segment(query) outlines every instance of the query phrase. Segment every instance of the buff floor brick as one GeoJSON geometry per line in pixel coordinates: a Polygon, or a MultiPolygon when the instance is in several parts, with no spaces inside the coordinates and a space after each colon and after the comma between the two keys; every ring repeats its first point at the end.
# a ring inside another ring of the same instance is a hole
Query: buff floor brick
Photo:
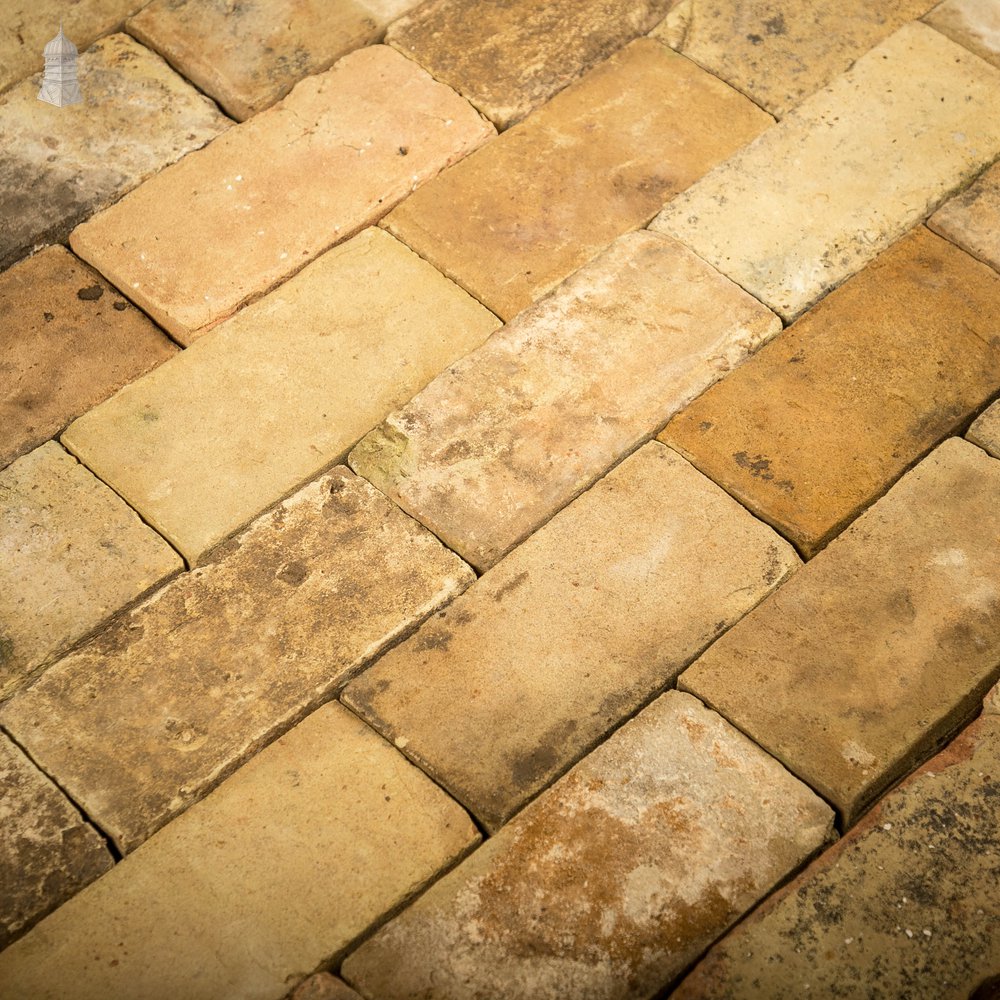
{"type": "Polygon", "coordinates": [[[966,424],[1000,389],[1000,276],[920,226],[824,300],[730,376],[715,385],[671,421],[660,437],[811,557],[927,451],[966,424]]]}
{"type": "Polygon", "coordinates": [[[221,140],[175,164],[72,233],[70,245],[184,344],[292,274],[329,247],[373,223],[412,190],[495,133],[467,103],[400,54],[385,46],[372,46],[346,56],[325,73],[305,79],[280,104],[231,129],[221,140]]]}
{"type": "Polygon", "coordinates": [[[0,270],[42,244],[65,240],[75,225],[112,203],[161,168],[209,142],[228,128],[232,122],[157,56],[126,35],[118,34],[102,39],[80,55],[78,71],[84,102],[64,109],[37,100],[42,74],[29,78],[0,98],[0,270]]]}
{"type": "Polygon", "coordinates": [[[930,454],[836,540],[724,636],[679,677],[678,684],[721,712],[837,807],[848,826],[893,781],[908,772],[971,716],[1000,671],[1000,546],[1000,509],[995,502],[1000,485],[1000,463],[962,439],[950,439],[930,454]]]}
{"type": "Polygon", "coordinates": [[[530,305],[623,233],[644,226],[669,199],[773,123],[771,118],[742,96],[656,41],[641,39],[629,45],[519,125],[406,200],[383,222],[389,229],[506,320],[530,305]]]}
{"type": "Polygon", "coordinates": [[[123,501],[55,443],[49,442],[12,463],[0,476],[0,699],[18,690],[43,666],[107,621],[110,616],[183,568],[180,558],[158,535],[144,525],[123,501]]]}
{"type": "Polygon", "coordinates": [[[223,550],[218,561],[182,576],[48,671],[0,712],[1,723],[48,773],[59,773],[62,785],[123,851],[130,851],[321,701],[371,659],[468,584],[473,575],[461,561],[346,468],[338,468],[261,518],[223,550]]]}
{"type": "Polygon", "coordinates": [[[981,447],[996,458],[1000,458],[1000,402],[994,404],[988,409],[972,424],[967,435],[968,439],[981,447]]]}
{"type": "Polygon", "coordinates": [[[681,239],[707,260],[790,321],[825,293],[866,264],[1000,154],[1000,119],[991,111],[1000,100],[1000,72],[929,27],[913,21],[856,61],[852,69],[806,100],[780,122],[670,203],[651,226],[681,239]]]}
{"type": "Polygon", "coordinates": [[[1000,67],[1000,8],[991,0],[945,0],[932,10],[924,20],[935,28],[996,66],[1000,67]]]}
{"type": "Polygon", "coordinates": [[[322,972],[310,976],[288,995],[288,1000],[362,1000],[359,995],[339,979],[326,972],[322,972]]]}
{"type": "Polygon", "coordinates": [[[0,976],[6,1000],[221,1000],[280,1000],[292,982],[344,950],[356,937],[463,855],[479,837],[467,816],[411,764],[339,705],[324,706],[260,754],[208,797],[0,955],[0,976]]]}
{"type": "Polygon", "coordinates": [[[363,439],[350,454],[350,465],[426,525],[477,568],[487,568],[657,430],[674,413],[781,328],[775,316],[680,244],[643,231],[623,237],[554,293],[495,334],[483,346],[444,372],[410,402],[363,439]]]}
{"type": "Polygon", "coordinates": [[[928,225],[932,230],[950,240],[975,257],[1000,271],[1000,162],[987,170],[965,191],[946,203],[929,218],[928,225]]]}
{"type": "Polygon", "coordinates": [[[345,456],[354,443],[396,407],[404,404],[446,366],[481,344],[500,324],[494,316],[387,233],[372,228],[323,255],[283,285],[212,331],[175,359],[72,424],[61,441],[122,495],[192,563],[201,561],[208,550],[292,490],[345,456]]]}

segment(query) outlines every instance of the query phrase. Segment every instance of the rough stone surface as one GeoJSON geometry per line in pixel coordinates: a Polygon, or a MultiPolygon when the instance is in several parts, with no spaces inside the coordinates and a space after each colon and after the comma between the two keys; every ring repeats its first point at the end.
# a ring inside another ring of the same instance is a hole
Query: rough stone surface
{"type": "Polygon", "coordinates": [[[679,677],[679,687],[697,694],[778,758],[838,808],[848,825],[891,783],[932,752],[972,713],[1000,671],[1000,552],[995,541],[1000,533],[1000,464],[962,439],[950,439],[929,455],[836,540],[724,636],[679,677]]]}
{"type": "Polygon", "coordinates": [[[492,336],[481,348],[447,369],[410,403],[363,439],[351,453],[350,464],[480,569],[493,563],[664,424],[669,417],[781,328],[776,317],[681,245],[645,232],[627,235],[567,281],[556,292],[492,336]]]}
{"type": "Polygon", "coordinates": [[[658,43],[644,38],[628,46],[519,125],[407,199],[384,222],[388,228],[506,320],[542,296],[623,233],[644,226],[669,199],[773,123],[771,119],[740,94],[658,43]]]}
{"type": "Polygon", "coordinates": [[[346,687],[342,699],[462,802],[493,831],[611,730],[672,681],[703,649],[776,587],[800,563],[791,548],[675,453],[652,441],[616,468],[401,645],[346,687]]]}
{"type": "Polygon", "coordinates": [[[907,997],[917,1000],[984,1000],[996,994],[973,992],[1000,969],[1000,927],[997,888],[1000,883],[1000,836],[996,804],[1000,796],[1000,714],[985,714],[947,748],[881,801],[862,823],[714,947],[672,996],[678,1000],[752,1000],[794,1000],[811,995],[877,1000],[907,997]]]}
{"type": "Polygon", "coordinates": [[[934,231],[947,238],[978,259],[1000,271],[1000,163],[996,163],[982,174],[966,191],[947,202],[929,218],[928,225],[934,231]]]}
{"type": "Polygon", "coordinates": [[[1000,458],[1000,402],[996,402],[988,409],[973,423],[968,432],[967,436],[969,440],[983,448],[995,458],[1000,458]]]}
{"type": "Polygon", "coordinates": [[[496,133],[464,100],[398,53],[386,46],[372,46],[344,57],[327,72],[303,80],[287,98],[151,180],[72,233],[71,246],[184,343],[289,276],[326,249],[372,223],[422,183],[496,133]]]}
{"type": "Polygon", "coordinates": [[[725,721],[688,696],[670,691],[641,713],[403,913],[347,958],[342,976],[365,995],[387,1000],[424,997],[586,998],[593,1000],[627,1000],[650,997],[769,889],[822,845],[831,832],[832,814],[827,806],[725,721]]]}
{"type": "Polygon", "coordinates": [[[945,0],[934,8],[925,19],[930,25],[991,63],[1000,67],[1000,9],[993,0],[945,0]]]}
{"type": "Polygon", "coordinates": [[[110,868],[114,862],[102,839],[51,781],[6,737],[0,736],[0,818],[3,834],[0,838],[0,884],[4,885],[0,907],[0,949],[5,948],[33,924],[110,868]]]}
{"type": "Polygon", "coordinates": [[[183,567],[177,555],[116,495],[55,443],[49,442],[13,463],[0,474],[0,698],[6,697],[30,679],[40,666],[51,660],[106,621],[113,614],[183,567]]]}
{"type": "Polygon", "coordinates": [[[1000,119],[991,111],[1000,100],[1000,72],[925,25],[914,21],[858,60],[852,69],[806,100],[780,122],[677,198],[653,221],[652,228],[678,236],[701,256],[790,320],[876,256],[1000,153],[1000,119]]]}
{"type": "Polygon", "coordinates": [[[963,425],[1000,390],[1000,276],[920,226],[830,295],[754,357],[675,417],[660,437],[811,556],[932,447],[963,425]]]}
{"type": "Polygon", "coordinates": [[[173,355],[177,349],[139,312],[94,271],[59,245],[46,249],[0,275],[0,435],[0,467],[55,436],[72,419],[106,399],[117,390],[173,355]]]}
{"type": "MultiPolygon", "coordinates": [[[[37,99],[42,74],[33,76],[0,98],[0,269],[5,268],[41,244],[64,241],[75,225],[118,199],[156,171],[200,147],[228,128],[232,122],[160,59],[125,34],[116,34],[103,39],[79,55],[78,69],[84,103],[60,109],[37,99]]],[[[58,14],[47,29],[53,34],[58,28],[58,14]]]]}
{"type": "Polygon", "coordinates": [[[446,366],[481,344],[500,324],[494,316],[392,237],[379,229],[371,229],[325,254],[283,285],[211,332],[171,362],[75,422],[63,436],[63,443],[124,497],[192,562],[274,502],[345,456],[350,447],[394,408],[404,404],[446,366]]]}
{"type": "Polygon", "coordinates": [[[315,974],[306,979],[289,995],[288,1000],[361,1000],[358,994],[347,986],[343,981],[326,972],[315,974]]]}
{"type": "Polygon", "coordinates": [[[331,961],[360,934],[465,853],[479,837],[464,812],[376,734],[338,705],[326,705],[258,755],[218,789],[0,955],[0,976],[6,1000],[221,1000],[274,1000],[307,970],[331,961]]]}
{"type": "Polygon", "coordinates": [[[453,87],[502,130],[514,124],[596,64],[602,62],[635,37],[648,31],[666,12],[674,0],[551,0],[545,4],[524,0],[432,0],[392,25],[386,41],[425,67],[436,78],[453,87]]]}
{"type": "Polygon", "coordinates": [[[60,775],[61,784],[123,851],[130,851],[295,721],[391,643],[469,583],[473,575],[450,551],[343,467],[307,487],[259,520],[221,552],[218,562],[185,574],[45,673],[35,685],[11,700],[0,714],[4,726],[47,772],[60,775]]]}

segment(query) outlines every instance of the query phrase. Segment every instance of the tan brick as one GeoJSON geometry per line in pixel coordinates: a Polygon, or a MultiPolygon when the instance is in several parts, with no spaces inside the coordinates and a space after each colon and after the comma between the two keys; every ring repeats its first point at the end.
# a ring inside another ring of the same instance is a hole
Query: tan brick
{"type": "Polygon", "coordinates": [[[0,314],[5,318],[0,328],[0,467],[55,436],[71,420],[107,398],[117,390],[176,353],[176,348],[137,310],[123,298],[99,275],[60,246],[50,247],[0,275],[0,314]]]}
{"type": "Polygon", "coordinates": [[[553,294],[491,337],[481,348],[450,367],[410,403],[363,439],[351,453],[350,464],[480,569],[492,564],[587,487],[619,459],[656,432],[670,416],[781,328],[778,319],[681,245],[648,233],[625,236],[553,294]]]}
{"type": "Polygon", "coordinates": [[[345,960],[341,975],[364,994],[386,1000],[438,996],[462,1000],[495,995],[516,1000],[577,997],[599,1000],[630,1000],[651,997],[779,880],[823,844],[831,831],[832,811],[755,745],[693,698],[669,691],[601,746],[458,867],[345,960]]]}
{"type": "Polygon", "coordinates": [[[720,634],[753,607],[800,563],[790,547],[672,451],[652,441],[597,483],[408,640],[346,687],[342,700],[389,738],[493,831],[611,730],[676,678],[677,674],[720,634]]]}
{"type": "Polygon", "coordinates": [[[467,585],[473,574],[435,539],[348,470],[340,467],[259,519],[221,552],[219,561],[178,578],[89,643],[48,670],[35,685],[10,701],[0,714],[4,726],[126,852],[135,847],[332,692],[382,650],[467,585]]]}
{"type": "Polygon", "coordinates": [[[0,974],[6,1000],[158,1000],[168,996],[196,1000],[278,998],[304,971],[331,960],[376,921],[402,903],[479,839],[467,816],[414,767],[339,705],[326,705],[265,750],[210,795],[0,955],[0,974]]]}
{"type": "Polygon", "coordinates": [[[781,122],[676,198],[654,221],[651,227],[684,240],[700,255],[788,319],[793,319],[829,290],[863,266],[934,209],[941,200],[988,164],[1000,151],[1000,119],[991,111],[1000,99],[1000,72],[924,25],[914,21],[857,61],[852,69],[803,102],[781,122]]]}
{"type": "Polygon", "coordinates": [[[672,420],[660,437],[811,556],[863,510],[923,454],[966,423],[1000,388],[1000,334],[992,318],[1000,312],[1000,277],[948,243],[919,227],[830,295],[742,367],[709,390],[672,420]]]}
{"type": "Polygon", "coordinates": [[[1000,8],[991,0],[945,0],[933,9],[925,19],[928,24],[1000,68],[1000,8]]]}
{"type": "Polygon", "coordinates": [[[641,39],[617,54],[519,125],[406,200],[384,220],[388,228],[506,320],[542,296],[623,233],[644,226],[667,200],[769,126],[772,120],[742,96],[657,42],[641,39]]]}
{"type": "Polygon", "coordinates": [[[934,231],[947,238],[978,259],[1000,271],[1000,162],[981,175],[966,191],[947,202],[928,219],[928,226],[934,231]]]}
{"type": "Polygon", "coordinates": [[[63,436],[63,443],[127,499],[192,562],[273,503],[345,456],[352,445],[395,407],[403,405],[445,367],[479,345],[500,325],[494,316],[384,231],[372,228],[325,254],[283,285],[212,331],[173,361],[75,422],[63,436]]]}
{"type": "Polygon", "coordinates": [[[343,981],[328,973],[322,972],[308,977],[289,995],[288,1000],[361,1000],[358,994],[347,986],[343,981]]]}
{"type": "MultiPolygon", "coordinates": [[[[78,71],[84,102],[64,109],[37,100],[42,76],[39,72],[0,98],[0,269],[5,268],[41,244],[64,241],[75,225],[120,198],[150,175],[215,138],[232,124],[215,106],[169,68],[164,61],[122,33],[102,39],[79,56],[78,71]]],[[[53,35],[58,29],[58,15],[50,26],[53,35]]]]}
{"type": "Polygon", "coordinates": [[[990,407],[973,423],[968,432],[967,436],[969,440],[983,448],[995,458],[1000,458],[1000,401],[990,407]]]}
{"type": "Polygon", "coordinates": [[[837,539],[724,636],[679,677],[679,686],[701,697],[778,758],[840,810],[848,825],[889,785],[923,759],[971,715],[1000,670],[1000,632],[996,628],[1000,604],[1000,552],[996,544],[1000,523],[996,499],[1000,484],[1000,464],[961,439],[950,439],[929,455],[837,539]]]}
{"type": "Polygon", "coordinates": [[[52,441],[10,464],[0,477],[0,699],[17,690],[44,665],[106,621],[113,614],[183,567],[177,555],[116,495],[52,441]]]}
{"type": "Polygon", "coordinates": [[[372,223],[423,182],[494,134],[494,130],[464,101],[391,48],[376,45],[346,56],[325,73],[304,79],[283,102],[230,131],[219,141],[160,174],[72,233],[71,245],[160,323],[185,343],[295,272],[321,252],[372,223]]]}

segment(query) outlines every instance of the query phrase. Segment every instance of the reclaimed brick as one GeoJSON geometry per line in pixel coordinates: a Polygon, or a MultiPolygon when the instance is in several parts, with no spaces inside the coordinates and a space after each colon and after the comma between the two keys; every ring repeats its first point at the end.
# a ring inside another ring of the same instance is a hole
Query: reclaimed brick
{"type": "Polygon", "coordinates": [[[669,417],[780,329],[778,318],[678,243],[645,232],[626,235],[549,297],[497,332],[480,348],[450,367],[409,403],[359,442],[351,453],[350,464],[478,568],[487,568],[585,489],[617,461],[655,433],[669,417]]]}
{"type": "Polygon", "coordinates": [[[164,171],[71,234],[71,247],[105,274],[151,316],[184,343],[288,277],[332,245],[370,225],[414,189],[496,133],[464,100],[398,53],[386,46],[372,46],[346,56],[324,73],[305,79],[278,105],[231,129],[222,139],[164,171]]]}
{"type": "Polygon", "coordinates": [[[634,42],[513,129],[414,194],[391,213],[383,225],[506,320],[532,304],[622,234],[646,225],[666,201],[772,124],[772,119],[741,95],[657,42],[646,39],[634,42]]]}
{"type": "Polygon", "coordinates": [[[198,1000],[238,997],[253,1000],[281,997],[295,978],[329,960],[473,846],[479,836],[463,811],[377,735],[337,704],[322,707],[255,758],[207,797],[0,955],[0,975],[6,1000],[161,1000],[167,996],[198,1000]]]}
{"type": "Polygon", "coordinates": [[[741,734],[691,697],[669,691],[615,734],[459,866],[347,958],[340,974],[363,994],[389,1000],[430,996],[532,998],[588,997],[592,1000],[628,1000],[651,997],[778,881],[814,853],[830,835],[833,814],[826,805],[741,734]]]}
{"type": "Polygon", "coordinates": [[[1000,402],[997,402],[987,409],[971,426],[967,434],[968,439],[981,447],[996,458],[1000,458],[1000,402]]]}
{"type": "Polygon", "coordinates": [[[176,353],[174,345],[99,275],[60,246],[49,247],[0,275],[0,375],[0,468],[55,436],[73,419],[111,396],[114,392],[176,353]]]}
{"type": "Polygon", "coordinates": [[[220,553],[218,561],[181,576],[48,671],[31,687],[9,701],[0,714],[4,726],[48,773],[58,774],[61,784],[123,851],[131,851],[331,693],[372,658],[469,583],[472,573],[436,540],[348,470],[339,467],[259,519],[220,553]]]}
{"type": "Polygon", "coordinates": [[[750,360],[672,419],[660,437],[812,557],[928,450],[959,429],[1000,390],[1000,334],[992,318],[1000,312],[1000,276],[920,226],[826,298],[750,360]]]}
{"type": "Polygon", "coordinates": [[[310,976],[290,993],[287,1000],[361,1000],[358,994],[347,986],[343,981],[328,973],[322,972],[310,976]]]}
{"type": "Polygon", "coordinates": [[[947,202],[930,217],[927,224],[935,232],[948,239],[979,260],[1000,271],[1000,162],[985,171],[965,192],[947,202]]]}
{"type": "Polygon", "coordinates": [[[341,698],[471,810],[489,830],[494,830],[616,726],[673,681],[688,663],[791,573],[799,563],[791,547],[673,452],[651,441],[554,518],[442,612],[346,687],[341,698]]]}
{"type": "Polygon", "coordinates": [[[924,19],[928,24],[994,65],[1000,67],[1000,10],[992,0],[943,0],[924,19]]]}
{"type": "Polygon", "coordinates": [[[677,237],[788,320],[796,318],[826,292],[868,263],[1000,153],[1000,120],[990,111],[1000,99],[1000,72],[925,25],[913,21],[855,62],[852,69],[799,105],[788,116],[666,206],[650,227],[677,237]]]}
{"type": "Polygon", "coordinates": [[[11,464],[0,476],[0,633],[0,699],[24,685],[43,666],[104,623],[109,617],[181,569],[181,560],[123,501],[55,443],[49,442],[11,464]]]}
{"type": "Polygon", "coordinates": [[[39,245],[64,241],[74,226],[120,198],[158,170],[202,146],[227,129],[231,123],[218,109],[157,57],[123,33],[104,38],[80,54],[78,68],[84,101],[68,110],[37,101],[42,75],[37,73],[0,98],[0,270],[7,267],[39,245]]]}
{"type": "Polygon", "coordinates": [[[996,544],[1000,523],[996,499],[1000,484],[1000,464],[962,439],[949,439],[928,456],[838,538],[725,635],[680,676],[678,685],[714,707],[836,806],[849,826],[878,795],[941,745],[973,713],[1000,670],[1000,586],[1000,552],[996,544]]]}
{"type": "Polygon", "coordinates": [[[482,343],[500,325],[494,316],[392,237],[379,229],[371,229],[325,254],[283,285],[215,329],[174,360],[76,421],[63,436],[63,443],[124,497],[192,563],[273,503],[345,456],[352,445],[393,409],[404,404],[445,367],[482,343]]]}

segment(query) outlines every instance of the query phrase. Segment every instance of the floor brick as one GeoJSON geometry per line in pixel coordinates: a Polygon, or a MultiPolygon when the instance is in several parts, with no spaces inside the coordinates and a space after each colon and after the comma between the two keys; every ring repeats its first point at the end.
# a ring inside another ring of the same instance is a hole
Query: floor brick
{"type": "Polygon", "coordinates": [[[346,687],[342,697],[347,704],[404,751],[493,831],[616,726],[662,689],[715,638],[761,600],[800,563],[791,548],[675,453],[652,441],[616,468],[416,633],[346,687]]]}
{"type": "Polygon", "coordinates": [[[486,344],[448,369],[408,404],[363,439],[350,454],[351,466],[429,527],[478,569],[491,565],[599,477],[620,458],[658,430],[670,416],[781,328],[776,317],[682,246],[645,232],[623,237],[549,297],[492,336],[486,344]]]}
{"type": "Polygon", "coordinates": [[[701,950],[778,881],[821,846],[830,833],[832,815],[827,806],[727,723],[690,697],[671,691],[641,713],[403,913],[347,958],[341,975],[364,994],[386,1000],[423,997],[586,998],[616,1000],[648,997],[684,968],[701,950]]]}
{"type": "Polygon", "coordinates": [[[1000,484],[1000,464],[961,439],[951,439],[934,451],[827,548],[717,642],[680,677],[678,684],[713,706],[835,805],[849,825],[882,790],[929,754],[972,713],[1000,670],[1000,632],[995,628],[1000,607],[1000,552],[996,544],[1000,523],[996,499],[1000,484]]]}
{"type": "Polygon", "coordinates": [[[304,489],[258,521],[220,553],[220,561],[184,575],[48,671],[1,712],[3,725],[49,773],[58,773],[62,785],[124,852],[131,850],[328,695],[378,653],[467,585],[473,575],[456,557],[347,469],[341,468],[304,489]]]}
{"type": "Polygon", "coordinates": [[[347,986],[343,981],[328,973],[323,972],[312,975],[305,980],[289,995],[288,1000],[361,1000],[358,994],[347,986]]]}
{"type": "Polygon", "coordinates": [[[995,805],[1000,794],[1000,714],[985,714],[940,754],[880,802],[864,822],[763,905],[712,950],[672,996],[678,1000],[700,1000],[708,996],[722,1000],[797,1000],[804,996],[863,997],[872,1000],[908,997],[918,1000],[965,1000],[1000,967],[1000,922],[996,920],[1000,879],[1000,836],[995,805]]]}
{"type": "Polygon", "coordinates": [[[111,396],[114,392],[176,353],[176,348],[144,316],[116,292],[103,278],[60,246],[49,247],[0,276],[0,375],[0,467],[54,437],[74,418],[111,396]]]}
{"type": "Polygon", "coordinates": [[[621,234],[645,225],[666,201],[772,124],[772,119],[735,91],[658,43],[644,38],[628,46],[519,125],[409,198],[386,218],[384,225],[506,320],[545,294],[621,234]]]}
{"type": "Polygon", "coordinates": [[[1000,10],[992,0],[945,0],[934,8],[925,20],[936,29],[1000,68],[1000,10]]]}
{"type": "Polygon", "coordinates": [[[1000,458],[1000,402],[994,404],[988,409],[972,424],[967,435],[968,439],[984,449],[996,458],[1000,458]]]}
{"type": "Polygon", "coordinates": [[[3,833],[0,837],[0,880],[3,890],[0,906],[0,949],[4,948],[28,928],[111,867],[113,859],[100,835],[82,819],[79,813],[53,783],[5,736],[0,735],[0,786],[3,790],[0,814],[3,818],[3,833]]]}
{"type": "Polygon", "coordinates": [[[801,104],[781,122],[670,203],[651,227],[681,238],[703,257],[790,321],[830,289],[863,266],[936,207],[938,203],[1000,153],[1000,120],[990,111],[1000,99],[1000,72],[921,23],[910,23],[859,60],[851,70],[801,104]]]}
{"type": "MultiPolygon", "coordinates": [[[[150,175],[221,134],[231,123],[215,107],[157,57],[125,34],[116,34],[103,39],[80,55],[78,69],[84,103],[62,109],[37,100],[42,75],[38,73],[0,98],[0,270],[26,255],[34,246],[65,240],[75,225],[113,202],[150,175]]],[[[53,34],[58,28],[58,16],[52,24],[53,34]]]]}
{"type": "Polygon", "coordinates": [[[947,238],[978,259],[1000,271],[1000,162],[985,172],[964,192],[946,203],[929,218],[928,225],[932,230],[947,238]]]}
{"type": "Polygon", "coordinates": [[[327,72],[304,80],[281,104],[230,130],[222,139],[153,178],[124,199],[73,232],[70,244],[183,343],[288,277],[327,248],[372,223],[424,181],[492,136],[495,131],[464,101],[391,48],[373,46],[346,56],[327,72]]]}
{"type": "Polygon", "coordinates": [[[436,78],[453,87],[502,130],[517,122],[591,68],[649,29],[665,14],[674,0],[611,0],[557,0],[544,4],[523,0],[432,0],[391,26],[386,41],[425,67],[436,78]]]}
{"type": "Polygon", "coordinates": [[[961,427],[1000,390],[1000,335],[993,318],[1000,313],[1000,279],[991,270],[920,226],[830,295],[753,358],[707,392],[672,420],[660,437],[811,556],[863,510],[924,453],[961,427]]]}
{"type": "Polygon", "coordinates": [[[163,1000],[164,996],[198,1000],[279,998],[304,971],[329,961],[382,916],[392,910],[475,843],[478,834],[462,810],[366,726],[337,705],[325,706],[262,752],[212,794],[0,955],[0,976],[7,1000],[163,1000]]]}
{"type": "Polygon", "coordinates": [[[403,405],[445,367],[482,343],[500,325],[494,316],[392,237],[379,229],[371,229],[325,254],[284,284],[213,331],[171,362],[76,421],[63,436],[63,443],[127,499],[193,563],[267,507],[346,455],[351,446],[394,408],[403,405]]]}
{"type": "Polygon", "coordinates": [[[116,495],[55,443],[50,442],[12,463],[0,476],[0,673],[0,699],[17,690],[44,665],[106,621],[113,614],[183,567],[177,555],[116,495]]]}

